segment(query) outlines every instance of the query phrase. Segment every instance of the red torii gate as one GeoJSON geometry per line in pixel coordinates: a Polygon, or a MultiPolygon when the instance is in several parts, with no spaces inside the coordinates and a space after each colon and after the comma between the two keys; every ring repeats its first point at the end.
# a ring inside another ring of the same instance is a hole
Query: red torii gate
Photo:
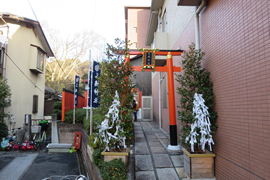
{"type": "MultiPolygon", "coordinates": [[[[179,56],[182,54],[183,50],[160,50],[156,52],[155,51],[155,55],[166,55],[167,57],[167,66],[162,66],[164,67],[157,66],[155,67],[155,71],[162,72],[167,72],[168,78],[168,82],[169,102],[169,108],[170,128],[170,144],[167,149],[174,150],[180,150],[180,147],[177,142],[177,134],[176,115],[175,100],[174,83],[173,72],[181,72],[181,67],[177,67],[173,66],[172,56],[179,56]]],[[[143,55],[144,52],[134,50],[130,50],[128,54],[125,57],[125,63],[130,61],[130,55],[143,55]]],[[[134,67],[134,71],[142,71],[143,66],[132,66],[134,67]]],[[[152,69],[147,69],[147,68],[143,70],[146,71],[152,71],[152,69]]]]}

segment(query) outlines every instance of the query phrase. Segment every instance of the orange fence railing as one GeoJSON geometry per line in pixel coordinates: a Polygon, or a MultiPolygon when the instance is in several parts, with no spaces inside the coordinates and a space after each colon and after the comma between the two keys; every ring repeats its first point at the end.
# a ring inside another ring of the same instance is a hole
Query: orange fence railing
{"type": "MultiPolygon", "coordinates": [[[[62,123],[64,120],[64,116],[66,112],[74,108],[74,92],[68,91],[70,90],[63,89],[62,96],[62,123]]],[[[87,99],[84,96],[78,95],[78,103],[76,108],[81,108],[86,107],[87,103],[87,99]]]]}

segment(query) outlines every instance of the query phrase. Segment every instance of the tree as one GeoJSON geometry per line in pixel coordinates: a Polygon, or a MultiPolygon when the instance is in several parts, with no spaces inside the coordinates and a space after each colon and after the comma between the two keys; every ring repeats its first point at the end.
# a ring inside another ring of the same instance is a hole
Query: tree
{"type": "MultiPolygon", "coordinates": [[[[190,143],[184,142],[189,135],[191,131],[191,124],[195,123],[197,120],[193,114],[194,101],[194,97],[195,93],[199,94],[203,94],[202,97],[205,101],[205,105],[208,107],[209,117],[211,125],[210,129],[214,130],[218,127],[216,123],[217,116],[217,112],[214,111],[214,100],[215,96],[213,92],[213,85],[210,81],[210,73],[205,70],[201,65],[201,62],[205,54],[205,53],[200,50],[195,50],[195,45],[194,43],[189,46],[189,52],[185,56],[182,62],[182,68],[184,73],[177,76],[176,80],[180,83],[180,87],[177,88],[177,92],[181,97],[180,99],[181,109],[178,113],[179,119],[181,122],[181,128],[180,137],[181,144],[185,147],[189,147],[190,143]]],[[[200,145],[200,138],[201,137],[197,136],[196,143],[194,143],[195,147],[195,151],[201,148],[200,145]]],[[[196,127],[195,130],[199,134],[200,128],[196,127]]],[[[211,134],[215,133],[211,130],[211,134]]]]}
{"type": "Polygon", "coordinates": [[[75,35],[62,36],[60,31],[50,28],[48,28],[48,25],[44,24],[44,30],[45,32],[51,47],[54,54],[54,57],[47,60],[46,67],[46,86],[50,87],[54,89],[58,92],[62,91],[66,84],[74,84],[74,75],[76,74],[82,77],[83,75],[88,73],[88,61],[84,63],[83,59],[87,53],[90,47],[95,47],[99,49],[103,49],[104,39],[101,35],[90,31],[84,31],[73,34],[75,35]],[[80,70],[83,69],[83,71],[80,70]]]}
{"type": "MultiPolygon", "coordinates": [[[[124,56],[128,50],[125,42],[119,39],[115,39],[115,46],[107,44],[106,54],[108,58],[101,63],[101,74],[99,78],[98,77],[99,82],[99,86],[100,106],[97,110],[97,113],[101,115],[102,119],[108,119],[109,126],[111,126],[113,122],[113,113],[108,113],[113,101],[117,91],[118,92],[120,105],[117,107],[119,111],[119,117],[121,122],[120,125],[124,132],[119,132],[117,133],[121,133],[121,137],[129,138],[131,136],[132,124],[132,111],[131,107],[134,96],[133,93],[137,93],[132,91],[136,86],[132,84],[131,78],[133,77],[133,69],[131,63],[124,63],[124,56]],[[109,116],[106,116],[107,112],[109,116]]],[[[110,133],[113,133],[118,132],[115,125],[114,128],[110,129],[110,133]]],[[[94,128],[96,132],[100,129],[94,128]]]]}
{"type": "Polygon", "coordinates": [[[0,78],[0,138],[2,141],[2,137],[6,137],[8,134],[8,128],[4,120],[4,118],[8,116],[8,114],[4,112],[4,108],[9,107],[10,105],[9,99],[11,98],[11,91],[9,85],[7,84],[7,80],[1,77],[0,78]]]}
{"type": "Polygon", "coordinates": [[[1,77],[0,78],[0,123],[4,123],[4,117],[7,117],[8,115],[8,114],[4,112],[4,108],[9,107],[10,105],[9,98],[10,100],[12,93],[11,95],[11,91],[9,85],[7,84],[7,80],[1,77]]]}

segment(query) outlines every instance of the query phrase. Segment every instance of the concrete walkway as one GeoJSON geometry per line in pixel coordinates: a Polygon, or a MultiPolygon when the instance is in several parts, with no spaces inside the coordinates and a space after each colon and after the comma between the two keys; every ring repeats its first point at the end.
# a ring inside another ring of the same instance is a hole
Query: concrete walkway
{"type": "Polygon", "coordinates": [[[0,180],[16,180],[20,179],[21,175],[25,173],[38,155],[38,153],[26,153],[24,152],[20,153],[16,153],[10,154],[12,153],[7,153],[1,152],[0,156],[0,160],[5,159],[9,159],[11,160],[6,162],[2,161],[7,164],[0,170],[0,180]]]}
{"type": "Polygon", "coordinates": [[[169,134],[159,129],[159,127],[153,122],[143,122],[139,120],[134,123],[135,145],[135,179],[138,180],[157,180],[155,179],[162,180],[187,180],[184,171],[183,151],[173,151],[166,149],[170,142],[169,134]]]}
{"type": "Polygon", "coordinates": [[[41,180],[47,177],[54,176],[54,180],[60,179],[64,176],[73,175],[74,176],[68,176],[72,179],[74,179],[80,174],[77,157],[77,153],[49,153],[41,151],[39,153],[35,151],[29,150],[25,151],[17,150],[13,150],[9,151],[0,151],[0,180],[41,180]]]}

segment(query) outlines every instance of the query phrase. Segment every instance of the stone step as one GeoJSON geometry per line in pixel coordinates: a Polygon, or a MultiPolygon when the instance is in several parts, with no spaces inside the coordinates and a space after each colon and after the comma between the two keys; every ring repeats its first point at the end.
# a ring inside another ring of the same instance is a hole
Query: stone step
{"type": "Polygon", "coordinates": [[[72,144],[65,144],[55,143],[51,143],[47,145],[48,151],[50,153],[69,153],[69,150],[73,147],[72,144]]]}

